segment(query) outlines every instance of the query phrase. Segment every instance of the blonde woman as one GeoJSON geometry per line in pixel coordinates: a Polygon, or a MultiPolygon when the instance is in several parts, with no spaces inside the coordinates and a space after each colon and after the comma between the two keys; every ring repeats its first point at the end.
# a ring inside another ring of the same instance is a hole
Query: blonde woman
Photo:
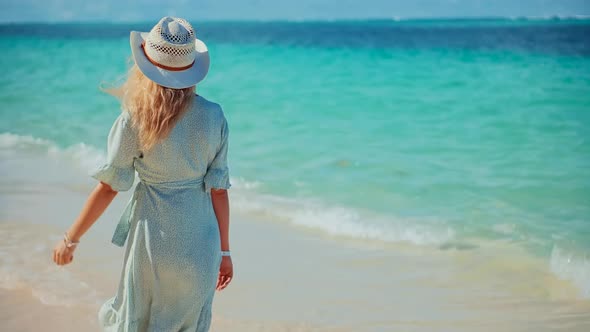
{"type": "Polygon", "coordinates": [[[205,44],[196,38],[194,30],[186,20],[164,16],[149,33],[131,32],[130,39],[134,62],[127,80],[119,90],[123,111],[115,121],[108,138],[108,161],[92,174],[99,182],[89,197],[79,216],[54,249],[53,259],[59,266],[71,263],[77,246],[82,236],[100,216],[118,193],[132,188],[136,171],[140,179],[114,233],[112,243],[121,246],[127,241],[123,271],[116,295],[101,306],[98,319],[104,329],[110,331],[209,331],[214,292],[225,288],[233,278],[233,268],[229,250],[229,206],[227,190],[230,186],[227,162],[228,126],[220,106],[195,94],[195,85],[206,76],[209,66],[209,56],[205,44]]]}

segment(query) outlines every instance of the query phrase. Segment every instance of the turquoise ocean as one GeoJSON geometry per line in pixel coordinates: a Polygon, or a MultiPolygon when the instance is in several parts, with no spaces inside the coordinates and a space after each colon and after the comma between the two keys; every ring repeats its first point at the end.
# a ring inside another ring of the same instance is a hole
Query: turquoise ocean
{"type": "MultiPolygon", "coordinates": [[[[572,282],[582,298],[590,298],[590,21],[569,19],[526,20],[494,19],[486,20],[443,20],[300,22],[195,22],[198,37],[208,44],[212,61],[208,78],[197,87],[197,93],[221,104],[230,124],[230,161],[233,185],[242,195],[233,206],[239,211],[271,215],[271,219],[335,237],[431,247],[435,250],[476,248],[483,243],[496,242],[514,245],[536,259],[542,259],[555,276],[572,282]]],[[[39,157],[51,164],[56,158],[74,168],[88,170],[104,158],[108,131],[120,111],[117,100],[98,89],[120,81],[129,65],[128,30],[149,31],[152,22],[129,24],[0,24],[0,148],[4,183],[34,186],[37,180],[27,171],[47,175],[53,185],[73,186],[68,167],[45,174],[39,157]],[[11,161],[18,160],[20,172],[11,161]]]]}

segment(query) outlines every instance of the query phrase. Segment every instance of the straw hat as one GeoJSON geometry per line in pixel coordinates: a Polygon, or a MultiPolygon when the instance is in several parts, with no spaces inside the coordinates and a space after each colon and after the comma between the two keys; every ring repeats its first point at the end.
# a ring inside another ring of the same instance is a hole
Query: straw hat
{"type": "Polygon", "coordinates": [[[204,79],[208,71],[210,62],[207,46],[200,40],[196,38],[195,32],[191,25],[184,19],[172,17],[164,17],[148,32],[131,31],[130,40],[133,58],[143,74],[151,80],[160,85],[169,88],[180,89],[193,86],[204,79]]]}

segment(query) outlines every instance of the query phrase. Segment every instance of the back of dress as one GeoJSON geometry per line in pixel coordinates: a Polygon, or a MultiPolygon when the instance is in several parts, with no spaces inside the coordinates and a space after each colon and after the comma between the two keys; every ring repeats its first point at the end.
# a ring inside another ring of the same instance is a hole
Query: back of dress
{"type": "Polygon", "coordinates": [[[228,136],[228,125],[222,110],[218,104],[211,102],[200,96],[196,96],[192,106],[178,121],[170,132],[169,136],[156,145],[149,151],[141,151],[138,141],[136,129],[132,128],[130,114],[124,111],[116,120],[109,135],[108,150],[108,160],[93,176],[99,180],[109,184],[117,191],[124,191],[130,189],[133,184],[135,169],[141,181],[152,183],[187,181],[203,177],[207,188],[229,188],[229,182],[227,160],[228,136]]]}
{"type": "Polygon", "coordinates": [[[200,330],[206,331],[209,324],[210,310],[221,259],[219,229],[209,193],[210,188],[226,189],[230,188],[227,160],[228,138],[228,125],[220,106],[197,95],[192,106],[177,122],[168,136],[148,151],[143,151],[139,148],[137,132],[133,127],[129,113],[123,112],[116,120],[109,135],[107,162],[96,171],[92,176],[119,191],[128,190],[133,186],[136,170],[139,181],[130,200],[117,225],[112,242],[122,247],[127,240],[124,271],[117,294],[103,305],[99,317],[103,327],[116,331],[122,328],[123,321],[137,321],[137,330],[200,330]]]}

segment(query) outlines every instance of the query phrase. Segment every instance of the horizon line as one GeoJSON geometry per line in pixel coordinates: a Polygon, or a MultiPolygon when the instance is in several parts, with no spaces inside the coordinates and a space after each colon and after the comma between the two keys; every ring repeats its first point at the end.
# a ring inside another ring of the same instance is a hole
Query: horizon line
{"type": "MultiPolygon", "coordinates": [[[[186,18],[190,21],[198,21],[201,23],[267,23],[279,22],[301,23],[360,22],[400,22],[423,21],[523,21],[568,21],[566,20],[581,21],[590,20],[590,14],[561,15],[555,14],[556,15],[532,16],[497,16],[493,15],[485,16],[426,16],[404,17],[392,17],[346,18],[336,18],[332,19],[326,18],[313,18],[291,19],[283,18],[261,19],[243,19],[229,18],[225,19],[219,18],[186,18]]],[[[31,20],[13,21],[0,19],[0,24],[4,25],[11,24],[17,25],[20,24],[138,24],[152,22],[152,19],[138,20],[51,20],[43,21],[31,20]]]]}

